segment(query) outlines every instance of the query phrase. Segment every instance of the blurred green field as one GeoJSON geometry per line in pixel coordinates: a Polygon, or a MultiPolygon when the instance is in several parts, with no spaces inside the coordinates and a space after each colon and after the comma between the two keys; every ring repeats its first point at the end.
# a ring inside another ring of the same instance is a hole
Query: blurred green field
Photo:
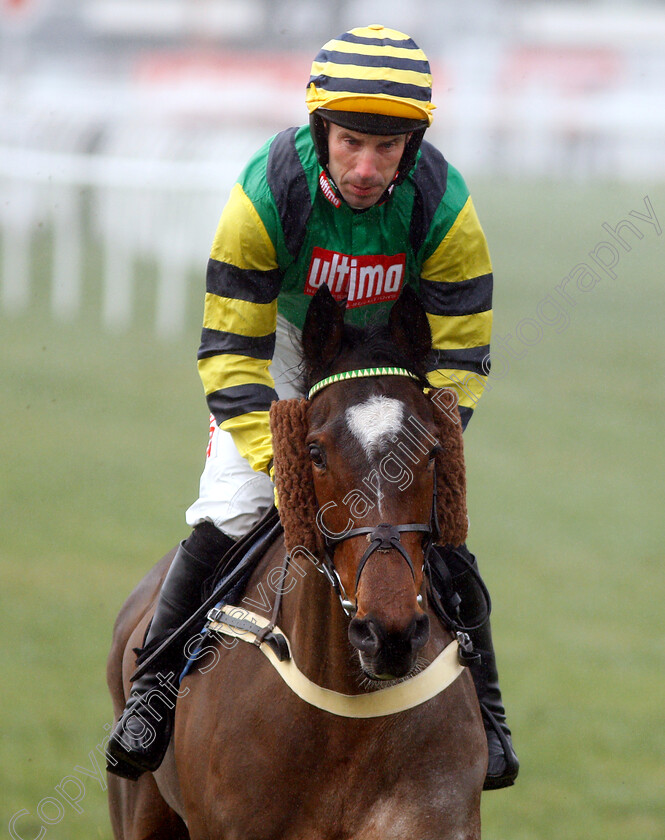
{"type": "MultiPolygon", "coordinates": [[[[470,183],[490,244],[496,271],[495,328],[497,337],[520,334],[531,344],[511,343],[523,357],[504,359],[466,436],[472,535],[470,541],[495,599],[494,626],[506,702],[523,768],[516,787],[484,796],[483,837],[495,840],[661,840],[665,835],[665,573],[662,518],[665,387],[663,348],[665,237],[628,212],[646,213],[643,197],[647,194],[662,225],[665,221],[665,188],[646,185],[592,185],[470,183]],[[609,234],[600,226],[626,218],[645,234],[620,253],[617,266],[586,293],[568,284],[570,299],[557,310],[542,303],[555,289],[609,234]]],[[[83,317],[74,324],[54,324],[48,313],[48,294],[40,273],[48,253],[47,241],[36,243],[35,302],[29,313],[10,319],[0,314],[0,607],[3,621],[2,732],[0,739],[0,831],[9,837],[9,818],[22,811],[12,836],[33,840],[45,825],[47,840],[111,839],[103,783],[88,776],[79,808],[58,806],[58,785],[79,766],[94,772],[91,756],[112,716],[103,676],[112,623],[122,600],[145,570],[187,532],[182,513],[195,495],[207,436],[207,415],[193,360],[198,340],[201,292],[193,281],[186,337],[167,344],[152,338],[148,314],[151,278],[145,275],[142,325],[118,336],[100,331],[92,255],[83,317]]]]}

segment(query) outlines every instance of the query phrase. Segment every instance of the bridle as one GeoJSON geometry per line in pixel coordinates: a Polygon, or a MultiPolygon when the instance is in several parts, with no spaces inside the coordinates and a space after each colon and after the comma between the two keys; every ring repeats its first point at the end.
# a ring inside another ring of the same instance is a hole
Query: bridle
{"type": "MultiPolygon", "coordinates": [[[[381,523],[377,525],[354,528],[340,535],[331,536],[324,532],[325,552],[322,565],[316,567],[328,578],[339,598],[342,608],[348,617],[353,618],[357,611],[357,601],[349,599],[334,563],[334,553],[337,546],[349,539],[365,535],[369,544],[361,558],[357,570],[354,589],[357,594],[362,573],[370,557],[377,552],[386,552],[393,549],[398,551],[407,564],[414,580],[416,575],[413,561],[401,540],[401,534],[407,532],[419,532],[423,534],[423,569],[427,568],[430,553],[433,545],[441,535],[437,515],[437,490],[436,473],[434,469],[432,499],[429,523],[411,523],[394,525],[389,523],[381,523]]],[[[321,380],[311,387],[308,394],[309,399],[324,388],[336,382],[360,378],[392,375],[405,376],[416,379],[415,375],[403,368],[393,367],[379,367],[352,371],[336,374],[321,380]]],[[[418,602],[422,603],[422,595],[417,595],[418,602]]]]}
{"type": "MultiPolygon", "coordinates": [[[[423,567],[427,567],[430,552],[435,538],[431,526],[419,523],[392,525],[388,523],[380,523],[379,525],[356,528],[351,530],[339,537],[331,538],[325,537],[325,555],[320,570],[324,572],[338,595],[343,609],[348,617],[354,617],[357,611],[357,601],[352,601],[345,592],[341,579],[334,564],[334,551],[337,546],[348,539],[366,534],[369,544],[358,565],[354,588],[357,592],[362,573],[370,557],[376,552],[385,552],[395,548],[405,560],[415,582],[415,569],[411,557],[401,541],[401,532],[421,532],[425,535],[423,541],[424,558],[423,567]]],[[[417,601],[422,604],[422,595],[417,595],[417,601]]]]}

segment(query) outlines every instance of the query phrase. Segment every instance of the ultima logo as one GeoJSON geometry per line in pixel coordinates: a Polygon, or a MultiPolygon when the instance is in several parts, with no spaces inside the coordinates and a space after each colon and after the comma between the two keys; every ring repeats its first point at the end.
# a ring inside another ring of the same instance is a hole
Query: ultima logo
{"type": "Polygon", "coordinates": [[[324,171],[320,172],[319,180],[320,188],[325,196],[335,207],[339,208],[341,205],[341,201],[333,189],[324,171]]]}
{"type": "Polygon", "coordinates": [[[314,247],[304,290],[307,295],[314,295],[321,284],[326,283],[336,300],[346,299],[348,308],[398,299],[403,284],[406,258],[404,253],[389,256],[385,255],[370,255],[354,256],[314,247]]]}

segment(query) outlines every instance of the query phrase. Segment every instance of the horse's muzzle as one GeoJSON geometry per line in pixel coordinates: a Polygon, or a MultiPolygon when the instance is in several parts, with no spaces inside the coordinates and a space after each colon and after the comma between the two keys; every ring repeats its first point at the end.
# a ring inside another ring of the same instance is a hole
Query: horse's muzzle
{"type": "Polygon", "coordinates": [[[415,616],[406,629],[400,632],[387,632],[382,623],[371,615],[361,618],[354,618],[349,625],[348,636],[351,643],[359,652],[360,663],[365,674],[372,679],[379,680],[399,679],[408,675],[415,667],[419,650],[427,643],[429,636],[429,618],[424,612],[415,616]]]}

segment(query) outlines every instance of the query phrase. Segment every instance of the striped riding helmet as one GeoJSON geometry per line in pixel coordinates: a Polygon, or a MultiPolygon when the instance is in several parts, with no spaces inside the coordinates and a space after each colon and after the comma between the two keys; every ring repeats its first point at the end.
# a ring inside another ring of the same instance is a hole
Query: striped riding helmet
{"type": "Polygon", "coordinates": [[[402,181],[413,164],[425,130],[432,123],[431,82],[430,68],[426,55],[407,34],[376,24],[353,29],[326,43],[313,61],[306,97],[311,129],[320,163],[325,167],[328,161],[327,132],[323,119],[354,131],[385,136],[412,133],[399,168],[402,181]]]}

